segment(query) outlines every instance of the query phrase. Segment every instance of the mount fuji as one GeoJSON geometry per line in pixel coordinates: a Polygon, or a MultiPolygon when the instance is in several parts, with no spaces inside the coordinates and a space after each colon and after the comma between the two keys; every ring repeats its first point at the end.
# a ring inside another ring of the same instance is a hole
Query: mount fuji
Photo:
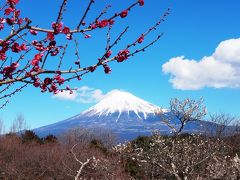
{"type": "MultiPolygon", "coordinates": [[[[109,129],[118,136],[120,140],[130,140],[135,138],[140,135],[150,135],[154,130],[158,130],[163,134],[169,134],[171,130],[161,119],[158,113],[160,111],[163,113],[169,113],[168,110],[159,107],[155,105],[145,101],[139,98],[128,92],[118,90],[114,90],[109,93],[98,103],[80,114],[65,120],[49,125],[35,129],[34,130],[38,135],[43,136],[50,134],[59,135],[70,129],[79,127],[90,128],[98,128],[109,129]]],[[[200,121],[196,121],[187,125],[185,128],[185,132],[199,132],[202,125],[200,121]]]]}

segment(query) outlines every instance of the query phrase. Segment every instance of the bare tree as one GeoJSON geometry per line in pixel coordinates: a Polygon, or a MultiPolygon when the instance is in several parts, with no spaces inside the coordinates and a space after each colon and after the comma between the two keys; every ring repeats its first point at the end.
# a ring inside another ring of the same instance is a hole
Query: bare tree
{"type": "Polygon", "coordinates": [[[10,132],[13,133],[21,132],[22,131],[27,129],[27,124],[25,119],[23,115],[24,114],[18,114],[14,120],[10,128],[10,132]]]}
{"type": "Polygon", "coordinates": [[[212,122],[213,122],[213,124],[209,124],[210,127],[207,128],[209,128],[208,132],[209,131],[211,135],[216,137],[219,138],[219,137],[227,135],[231,135],[235,133],[235,132],[232,131],[232,129],[229,129],[228,126],[233,125],[237,122],[237,118],[229,114],[223,113],[218,113],[214,114],[210,114],[210,118],[209,121],[212,122]]]}
{"type": "Polygon", "coordinates": [[[87,128],[80,127],[76,128],[73,128],[69,130],[61,136],[61,139],[64,144],[69,144],[67,145],[72,146],[75,144],[88,144],[93,140],[99,140],[107,149],[111,149],[113,146],[117,144],[117,138],[116,136],[111,130],[103,128],[98,127],[94,128],[87,128]]]}
{"type": "Polygon", "coordinates": [[[95,139],[100,140],[104,146],[105,147],[108,149],[110,149],[115,145],[117,144],[117,139],[118,141],[117,135],[113,133],[111,129],[100,127],[96,127],[91,129],[92,130],[95,137],[95,139]]]}
{"type": "Polygon", "coordinates": [[[2,135],[5,131],[4,123],[2,119],[0,117],[0,135],[2,135]]]}
{"type": "Polygon", "coordinates": [[[234,130],[235,134],[239,135],[240,133],[240,120],[239,116],[236,120],[235,118],[235,122],[233,124],[235,128],[235,132],[234,130]]]}
{"type": "Polygon", "coordinates": [[[175,98],[170,101],[169,113],[165,113],[160,110],[157,113],[160,115],[161,119],[174,133],[176,135],[180,134],[183,131],[184,127],[187,123],[195,121],[200,120],[206,115],[206,108],[204,104],[203,105],[203,100],[202,98],[198,100],[190,99],[189,98],[182,100],[177,99],[179,98],[175,98]]]}
{"type": "Polygon", "coordinates": [[[90,143],[94,138],[94,133],[89,129],[84,128],[80,127],[76,128],[73,128],[64,133],[61,137],[62,142],[67,145],[72,146],[76,144],[84,144],[86,145],[90,143]]]}

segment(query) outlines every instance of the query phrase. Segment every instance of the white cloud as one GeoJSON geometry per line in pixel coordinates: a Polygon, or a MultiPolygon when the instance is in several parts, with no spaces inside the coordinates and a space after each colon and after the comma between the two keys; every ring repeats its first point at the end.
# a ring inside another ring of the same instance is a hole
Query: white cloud
{"type": "Polygon", "coordinates": [[[54,98],[62,100],[67,100],[74,101],[76,99],[77,95],[76,91],[73,91],[72,95],[71,93],[70,95],[69,91],[61,91],[63,92],[59,92],[58,94],[51,96],[54,98]]]}
{"type": "Polygon", "coordinates": [[[73,93],[71,94],[67,91],[60,92],[56,95],[51,96],[56,99],[63,100],[73,101],[83,103],[95,103],[101,100],[106,95],[104,94],[103,94],[102,90],[98,89],[91,88],[87,86],[83,86],[79,88],[76,89],[78,90],[73,90],[73,93]]]}
{"type": "Polygon", "coordinates": [[[198,61],[193,59],[192,60],[188,59],[183,56],[177,57],[172,58],[162,66],[163,72],[171,75],[170,80],[174,88],[178,89],[187,90],[197,90],[205,87],[224,88],[222,87],[236,88],[240,88],[240,38],[238,39],[232,39],[221,42],[216,49],[214,53],[210,56],[206,56],[202,58],[202,59],[198,61]]]}

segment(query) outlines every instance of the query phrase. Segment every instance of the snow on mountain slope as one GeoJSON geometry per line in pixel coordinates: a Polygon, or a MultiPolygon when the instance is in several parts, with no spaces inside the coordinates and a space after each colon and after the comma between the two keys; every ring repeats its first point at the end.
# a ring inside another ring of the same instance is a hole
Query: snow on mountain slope
{"type": "MultiPolygon", "coordinates": [[[[102,116],[108,116],[114,113],[118,113],[119,118],[123,112],[125,113],[134,112],[139,118],[140,119],[146,119],[149,114],[153,115],[154,114],[161,108],[157,106],[143,100],[135,96],[128,92],[117,90],[113,90],[105,96],[105,98],[99,102],[99,103],[87,110],[80,114],[82,115],[91,116],[95,115],[102,116]]],[[[162,111],[167,111],[163,109],[162,111]]]]}

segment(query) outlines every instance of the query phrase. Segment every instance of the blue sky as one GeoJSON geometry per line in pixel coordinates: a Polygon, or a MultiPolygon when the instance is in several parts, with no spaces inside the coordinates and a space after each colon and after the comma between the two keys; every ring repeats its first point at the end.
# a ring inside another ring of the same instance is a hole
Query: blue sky
{"type": "MultiPolygon", "coordinates": [[[[129,24],[130,29],[124,40],[118,44],[118,50],[125,46],[127,42],[131,42],[149,27],[158,20],[170,4],[172,10],[170,15],[165,23],[161,25],[158,31],[149,36],[146,42],[152,39],[161,32],[165,33],[161,40],[156,44],[145,52],[134,57],[123,63],[116,63],[109,64],[113,72],[109,75],[105,75],[101,67],[95,72],[84,77],[82,81],[74,81],[69,84],[73,87],[84,87],[82,93],[91,92],[96,93],[101,96],[114,89],[123,89],[143,99],[163,107],[168,107],[169,100],[174,97],[187,98],[197,98],[204,97],[206,106],[209,112],[224,112],[236,115],[240,115],[240,89],[238,85],[240,80],[238,75],[232,77],[232,83],[229,83],[228,78],[231,74],[231,70],[237,69],[218,70],[233,65],[228,60],[224,53],[231,52],[226,47],[236,49],[236,45],[240,49],[238,41],[240,26],[238,20],[240,17],[240,1],[236,0],[203,0],[199,1],[185,0],[145,0],[145,6],[134,9],[126,19],[120,19],[113,30],[113,36],[120,32],[129,24]],[[208,61],[203,61],[204,55],[216,63],[221,60],[221,65],[215,67],[221,68],[213,68],[205,67],[208,61]],[[183,68],[186,62],[190,73],[187,77],[176,70],[176,66],[183,68]],[[170,82],[171,77],[177,77],[178,85],[170,82]],[[187,86],[190,82],[199,87],[194,89],[187,86]],[[186,57],[179,60],[179,64],[176,64],[176,57],[186,57]],[[221,87],[215,88],[219,82],[221,82],[221,87]],[[220,48],[219,46],[221,42],[225,42],[220,48]],[[216,47],[219,47],[219,51],[215,52],[216,47]],[[164,72],[163,69],[164,63],[166,67],[164,72]],[[234,42],[227,40],[234,39],[234,42]],[[169,59],[174,59],[171,63],[169,59]],[[200,80],[203,84],[199,85],[200,80]],[[197,72],[192,69],[196,68],[197,72]]],[[[7,107],[0,112],[0,116],[4,121],[6,126],[9,127],[12,121],[17,114],[22,113],[30,127],[33,128],[59,121],[77,114],[93,105],[94,97],[90,98],[91,103],[54,99],[51,94],[42,94],[38,89],[32,88],[27,88],[21,93],[13,97],[7,107]]],[[[34,24],[49,27],[53,21],[55,21],[60,1],[54,0],[29,1],[27,4],[22,0],[19,5],[22,10],[23,15],[30,17],[34,24]]],[[[79,36],[80,52],[81,58],[84,64],[94,63],[104,50],[106,31],[102,30],[91,34],[93,38],[85,40],[79,36]]],[[[72,1],[69,5],[63,21],[66,25],[73,27],[77,22],[85,4],[78,3],[78,1],[72,1]]],[[[110,3],[113,7],[110,12],[121,9],[134,0],[117,1],[103,0],[99,1],[97,0],[91,14],[88,18],[93,19],[102,7],[110,3]]],[[[237,67],[239,64],[240,54],[233,53],[234,59],[237,67]]],[[[65,58],[70,61],[73,60],[73,50],[70,50],[65,58]]]]}

